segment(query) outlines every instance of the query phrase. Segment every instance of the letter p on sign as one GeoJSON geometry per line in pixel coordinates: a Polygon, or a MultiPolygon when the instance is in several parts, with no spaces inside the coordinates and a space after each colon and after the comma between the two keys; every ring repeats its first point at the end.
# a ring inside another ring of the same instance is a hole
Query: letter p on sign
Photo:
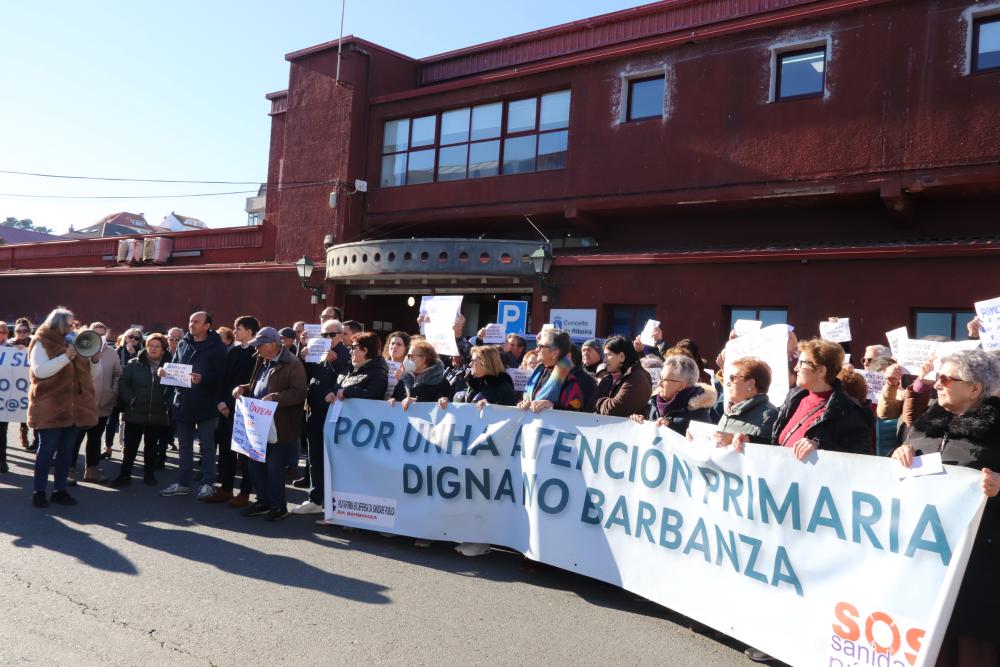
{"type": "Polygon", "coordinates": [[[505,326],[505,329],[508,334],[512,333],[523,334],[526,330],[526,326],[528,303],[527,301],[508,301],[502,300],[498,302],[497,323],[505,326]]]}

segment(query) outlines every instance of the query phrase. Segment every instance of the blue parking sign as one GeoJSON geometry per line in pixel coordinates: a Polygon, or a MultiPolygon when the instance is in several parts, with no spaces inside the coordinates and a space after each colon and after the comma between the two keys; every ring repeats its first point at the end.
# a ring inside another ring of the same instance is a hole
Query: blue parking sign
{"type": "Polygon", "coordinates": [[[506,333],[512,333],[521,334],[525,333],[527,320],[528,305],[528,301],[516,301],[498,300],[497,323],[505,326],[506,333]]]}

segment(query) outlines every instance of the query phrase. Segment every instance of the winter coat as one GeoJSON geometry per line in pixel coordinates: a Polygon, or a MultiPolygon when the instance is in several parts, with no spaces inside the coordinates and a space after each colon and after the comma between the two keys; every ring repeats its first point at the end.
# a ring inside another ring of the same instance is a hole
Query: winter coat
{"type": "Polygon", "coordinates": [[[407,398],[413,398],[420,402],[434,402],[443,397],[450,400],[453,394],[451,386],[446,379],[443,365],[440,361],[430,366],[420,376],[406,371],[395,387],[393,394],[393,399],[400,400],[407,398]]]}
{"type": "MultiPolygon", "coordinates": [[[[27,415],[28,426],[37,429],[62,428],[74,426],[85,429],[95,426],[98,422],[94,383],[92,378],[89,360],[78,355],[55,374],[46,378],[40,378],[29,370],[30,382],[27,415]]],[[[29,359],[34,346],[39,345],[51,361],[66,352],[67,344],[63,335],[41,324],[29,345],[28,351],[29,359]]]]}
{"type": "Polygon", "coordinates": [[[317,363],[305,363],[305,367],[308,381],[308,389],[307,402],[312,418],[325,417],[330,404],[326,402],[326,396],[332,393],[336,393],[339,388],[338,381],[339,374],[334,363],[324,361],[317,363]]]}
{"type": "Polygon", "coordinates": [[[250,346],[244,347],[238,344],[227,350],[226,357],[226,365],[223,377],[219,402],[225,402],[232,414],[234,410],[235,400],[231,393],[237,386],[249,383],[256,363],[256,356],[254,348],[250,346]]]}
{"type": "MultiPolygon", "coordinates": [[[[803,437],[817,441],[819,449],[861,454],[873,454],[873,438],[874,418],[869,409],[863,407],[842,390],[840,380],[834,380],[832,393],[818,421],[808,428],[803,437]]],[[[779,445],[778,439],[782,431],[788,423],[802,399],[808,395],[808,390],[804,388],[795,388],[789,394],[780,410],[771,435],[771,444],[779,445]]]]}
{"type": "Polygon", "coordinates": [[[465,368],[456,368],[452,365],[445,369],[444,377],[450,386],[452,396],[459,392],[464,392],[467,388],[467,372],[465,368]]]}
{"type": "Polygon", "coordinates": [[[779,411],[769,402],[767,394],[759,393],[757,395],[733,406],[730,412],[724,413],[718,423],[719,431],[736,434],[743,433],[749,435],[750,442],[762,444],[770,444],[774,427],[779,411]]]}
{"type": "Polygon", "coordinates": [[[484,398],[489,404],[509,406],[517,405],[517,394],[514,389],[513,381],[508,373],[502,373],[498,375],[487,375],[480,378],[470,375],[468,379],[468,388],[455,394],[454,398],[455,402],[472,403],[484,398]]]}
{"type": "Polygon", "coordinates": [[[689,423],[693,421],[713,423],[710,417],[710,411],[716,400],[716,393],[713,386],[699,383],[683,390],[674,398],[665,414],[659,414],[656,394],[648,400],[648,409],[647,418],[653,421],[665,416],[669,428],[683,435],[687,432],[689,423]]]}
{"type": "Polygon", "coordinates": [[[183,422],[197,422],[215,418],[219,416],[217,405],[223,397],[223,384],[226,367],[227,348],[219,335],[211,329],[204,341],[196,341],[189,332],[179,342],[173,359],[174,363],[192,365],[192,372],[202,375],[200,382],[188,388],[178,387],[173,396],[173,420],[183,422]]]}
{"type": "Polygon", "coordinates": [[[642,367],[641,362],[637,361],[619,375],[617,381],[611,373],[600,381],[597,388],[596,413],[602,415],[628,417],[634,414],[641,414],[648,404],[652,391],[652,383],[649,373],[642,367]]]}
{"type": "MultiPolygon", "coordinates": [[[[936,403],[932,404],[925,413],[914,422],[907,439],[918,455],[941,452],[942,463],[977,469],[987,468],[1000,472],[1000,398],[990,397],[961,416],[951,413],[936,403]]],[[[954,609],[949,630],[958,636],[970,636],[989,641],[995,641],[997,630],[1000,626],[1000,496],[988,498],[954,609]]]]}
{"type": "MultiPolygon", "coordinates": [[[[294,443],[300,437],[304,423],[303,413],[307,392],[306,372],[303,363],[286,348],[283,348],[274,360],[275,366],[268,378],[266,395],[275,394],[273,399],[277,404],[274,419],[274,424],[277,435],[277,443],[282,444],[294,443]]],[[[244,396],[251,396],[255,385],[263,369],[264,359],[258,355],[249,382],[241,386],[244,396]]]]}
{"type": "Polygon", "coordinates": [[[93,367],[93,375],[95,386],[95,398],[97,405],[97,417],[108,417],[118,405],[118,395],[120,379],[123,373],[123,368],[119,356],[114,349],[104,346],[101,351],[90,360],[93,367]]]}
{"type": "MultiPolygon", "coordinates": [[[[162,385],[158,372],[159,366],[155,366],[151,363],[145,350],[141,350],[136,357],[127,363],[119,383],[119,405],[126,423],[145,424],[157,426],[168,426],[170,422],[170,407],[175,387],[168,385],[162,385]]],[[[169,362],[171,358],[169,352],[164,352],[161,363],[169,362]]]]}
{"type": "Polygon", "coordinates": [[[384,358],[378,357],[367,361],[357,368],[353,368],[347,373],[340,376],[338,380],[344,399],[355,398],[383,400],[388,386],[388,366],[384,358]]]}
{"type": "Polygon", "coordinates": [[[582,393],[583,401],[581,412],[592,413],[596,412],[596,401],[598,397],[598,380],[583,367],[574,365],[571,373],[576,379],[582,393]]]}

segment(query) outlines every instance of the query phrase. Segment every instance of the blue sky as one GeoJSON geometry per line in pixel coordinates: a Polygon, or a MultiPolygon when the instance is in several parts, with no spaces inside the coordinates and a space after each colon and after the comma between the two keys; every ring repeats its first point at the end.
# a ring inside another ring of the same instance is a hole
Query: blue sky
{"type": "MultiPolygon", "coordinates": [[[[338,37],[340,0],[242,1],[228,0],[157,2],[59,2],[4,2],[0,8],[0,81],[3,93],[0,108],[0,170],[111,177],[262,182],[266,177],[269,125],[267,93],[287,87],[288,68],[283,54],[338,37]]],[[[408,55],[420,57],[646,3],[626,0],[507,0],[501,3],[478,0],[347,0],[344,30],[408,55]]],[[[63,180],[0,174],[0,217],[29,218],[62,234],[71,224],[82,228],[117,210],[141,213],[154,225],[172,211],[201,219],[213,227],[245,225],[245,194],[153,200],[148,196],[253,190],[255,186],[161,184],[63,180]],[[53,199],[57,196],[136,196],[142,199],[53,199]],[[36,199],[9,195],[41,195],[36,199]]]]}

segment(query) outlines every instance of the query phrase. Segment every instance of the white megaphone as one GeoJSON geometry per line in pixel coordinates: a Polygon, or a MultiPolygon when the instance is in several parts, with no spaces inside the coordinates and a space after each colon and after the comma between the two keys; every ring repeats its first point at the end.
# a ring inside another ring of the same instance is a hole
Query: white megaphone
{"type": "Polygon", "coordinates": [[[84,358],[90,358],[98,354],[101,350],[104,344],[103,337],[91,330],[87,330],[76,335],[72,343],[80,356],[84,358]]]}

